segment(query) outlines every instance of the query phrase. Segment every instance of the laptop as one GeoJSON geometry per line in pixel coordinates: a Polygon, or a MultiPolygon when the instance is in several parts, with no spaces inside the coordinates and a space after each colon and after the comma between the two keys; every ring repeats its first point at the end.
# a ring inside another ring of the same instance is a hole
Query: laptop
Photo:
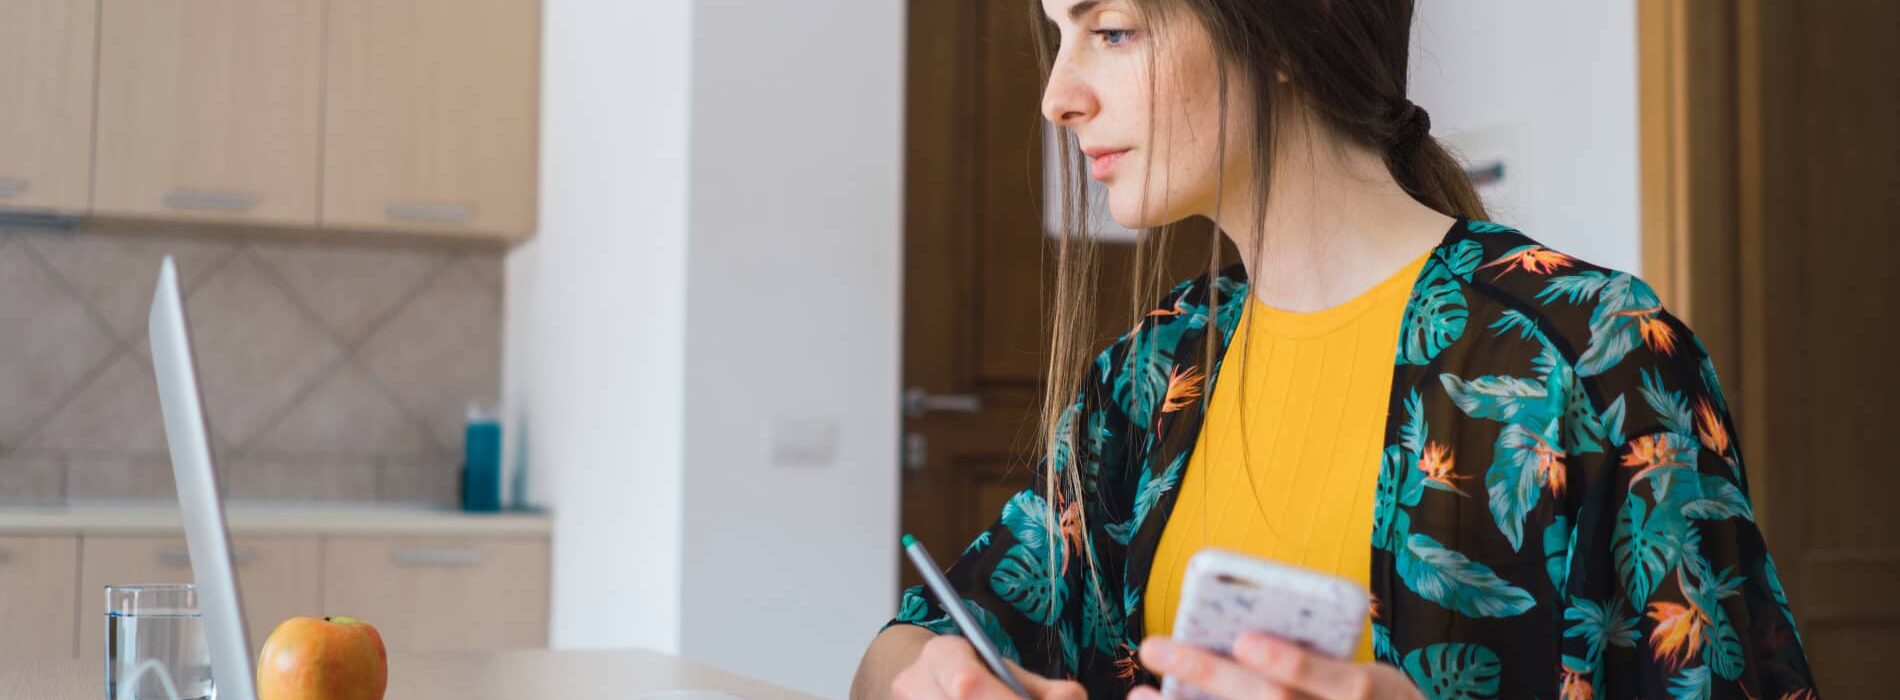
{"type": "Polygon", "coordinates": [[[149,317],[151,352],[192,571],[211,661],[217,697],[221,700],[256,700],[255,679],[243,611],[208,436],[202,398],[190,342],[175,263],[168,255],[163,262],[149,317]]]}

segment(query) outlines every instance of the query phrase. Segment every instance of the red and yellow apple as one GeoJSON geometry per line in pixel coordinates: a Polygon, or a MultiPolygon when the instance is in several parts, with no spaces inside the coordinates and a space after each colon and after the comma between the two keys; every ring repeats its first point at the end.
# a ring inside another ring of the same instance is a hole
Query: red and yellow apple
{"type": "Polygon", "coordinates": [[[387,684],[387,656],[380,635],[372,625],[347,616],[318,617],[292,617],[278,625],[264,644],[257,668],[257,688],[259,700],[382,700],[387,684]]]}

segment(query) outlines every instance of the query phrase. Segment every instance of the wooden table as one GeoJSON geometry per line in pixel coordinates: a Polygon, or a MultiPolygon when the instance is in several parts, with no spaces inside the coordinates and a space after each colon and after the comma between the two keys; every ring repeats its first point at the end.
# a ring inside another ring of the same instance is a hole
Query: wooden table
{"type": "MultiPolygon", "coordinates": [[[[571,651],[517,650],[391,655],[387,700],[514,700],[565,699],[636,700],[650,694],[681,690],[717,691],[750,699],[815,700],[810,696],[714,668],[649,651],[571,651]]],[[[0,660],[0,698],[32,698],[40,700],[103,700],[103,660],[76,660],[54,663],[28,663],[0,660]]]]}

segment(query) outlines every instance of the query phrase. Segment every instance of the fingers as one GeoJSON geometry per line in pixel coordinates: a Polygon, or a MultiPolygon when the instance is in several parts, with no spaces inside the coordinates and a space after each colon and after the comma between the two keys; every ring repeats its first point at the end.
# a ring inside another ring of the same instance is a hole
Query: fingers
{"type": "Polygon", "coordinates": [[[1282,686],[1269,682],[1263,675],[1217,653],[1157,636],[1149,638],[1143,642],[1139,651],[1142,662],[1156,674],[1186,683],[1206,692],[1224,698],[1277,698],[1290,697],[1282,686]]]}
{"type": "Polygon", "coordinates": [[[1087,693],[1081,685],[1073,681],[1048,679],[1025,671],[1013,663],[1005,662],[1034,698],[1045,700],[1087,700],[1087,693]]]}
{"type": "Polygon", "coordinates": [[[1235,660],[1243,667],[1259,674],[1272,683],[1317,697],[1338,700],[1359,700],[1372,697],[1375,680],[1368,666],[1332,658],[1306,649],[1296,644],[1264,634],[1248,633],[1238,639],[1233,650],[1235,660]]]}
{"type": "MultiPolygon", "coordinates": [[[[934,700],[1016,700],[1017,695],[984,664],[966,640],[955,635],[941,635],[926,642],[918,660],[899,674],[893,685],[893,693],[899,697],[934,700]]],[[[1086,696],[1078,684],[1049,681],[1021,671],[1012,665],[1012,672],[1038,697],[1052,697],[1064,700],[1083,700],[1086,696]]]]}

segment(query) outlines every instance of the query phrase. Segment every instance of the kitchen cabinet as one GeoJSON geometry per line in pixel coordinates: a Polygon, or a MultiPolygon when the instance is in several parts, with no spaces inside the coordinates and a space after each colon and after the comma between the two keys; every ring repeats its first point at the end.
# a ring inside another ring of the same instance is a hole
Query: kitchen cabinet
{"type": "Polygon", "coordinates": [[[546,647],[549,592],[549,546],[543,538],[386,537],[330,537],[324,543],[323,609],[329,614],[349,615],[374,622],[389,648],[411,652],[546,647]]]}
{"type": "MultiPolygon", "coordinates": [[[[232,554],[236,567],[240,598],[246,613],[247,633],[255,653],[278,622],[296,615],[320,615],[320,549],[317,537],[250,536],[232,539],[232,554]]],[[[101,659],[104,652],[104,586],[117,583],[189,583],[193,579],[184,538],[139,536],[85,536],[77,590],[81,593],[78,622],[79,656],[83,659],[101,659]]]]}
{"type": "Polygon", "coordinates": [[[0,109],[0,210],[50,210],[74,214],[89,205],[97,3],[68,0],[0,0],[0,63],[0,97],[8,106],[0,109]]]}
{"type": "Polygon", "coordinates": [[[323,0],[103,0],[101,4],[97,134],[93,211],[98,215],[173,220],[263,223],[311,227],[317,220],[323,38],[323,0]]]}
{"type": "Polygon", "coordinates": [[[328,47],[325,70],[322,226],[326,228],[412,231],[516,238],[532,232],[536,222],[540,4],[537,0],[328,0],[328,47]]]}
{"type": "Polygon", "coordinates": [[[74,647],[74,629],[72,621],[76,593],[73,583],[79,539],[71,536],[28,536],[24,537],[0,537],[0,620],[4,620],[4,633],[0,633],[0,658],[42,660],[71,657],[74,647]]]}

